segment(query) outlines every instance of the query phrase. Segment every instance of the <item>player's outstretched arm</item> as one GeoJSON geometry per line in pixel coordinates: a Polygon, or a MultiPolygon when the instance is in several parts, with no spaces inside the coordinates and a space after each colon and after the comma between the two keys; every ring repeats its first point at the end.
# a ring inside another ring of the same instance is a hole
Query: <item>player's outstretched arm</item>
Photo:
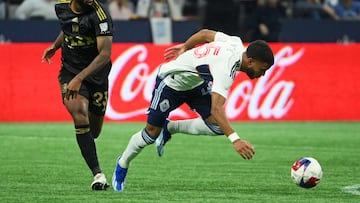
{"type": "Polygon", "coordinates": [[[255,153],[255,151],[252,145],[248,141],[241,139],[240,138],[231,126],[223,107],[225,103],[225,98],[221,95],[215,92],[212,92],[212,99],[211,116],[210,120],[207,121],[212,122],[213,122],[218,124],[223,132],[233,144],[234,149],[238,152],[238,154],[242,156],[242,158],[247,159],[252,159],[252,158],[255,153]]]}
{"type": "Polygon", "coordinates": [[[176,58],[181,54],[186,51],[185,46],[184,48],[184,43],[180,44],[179,44],[166,49],[164,55],[164,59],[167,60],[175,59],[176,58]]]}
{"type": "Polygon", "coordinates": [[[63,39],[64,36],[62,31],[61,31],[52,45],[46,49],[44,51],[42,58],[42,62],[44,62],[46,60],[48,64],[52,64],[51,59],[55,53],[61,46],[63,39]]]}
{"type": "Polygon", "coordinates": [[[211,30],[207,29],[202,29],[196,33],[186,40],[186,42],[184,43],[173,46],[165,50],[164,56],[165,60],[175,59],[176,58],[181,54],[187,50],[188,50],[194,47],[199,44],[215,41],[214,40],[216,32],[216,31],[211,30]]]}

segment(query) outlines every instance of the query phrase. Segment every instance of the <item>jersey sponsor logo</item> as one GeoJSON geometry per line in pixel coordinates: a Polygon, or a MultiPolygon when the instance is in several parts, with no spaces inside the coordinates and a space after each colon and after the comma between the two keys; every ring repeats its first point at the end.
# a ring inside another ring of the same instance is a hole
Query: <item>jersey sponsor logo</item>
{"type": "Polygon", "coordinates": [[[83,47],[90,46],[96,43],[94,39],[92,37],[88,36],[73,36],[65,35],[64,40],[65,38],[65,42],[68,48],[73,49],[75,47],[83,47]]]}

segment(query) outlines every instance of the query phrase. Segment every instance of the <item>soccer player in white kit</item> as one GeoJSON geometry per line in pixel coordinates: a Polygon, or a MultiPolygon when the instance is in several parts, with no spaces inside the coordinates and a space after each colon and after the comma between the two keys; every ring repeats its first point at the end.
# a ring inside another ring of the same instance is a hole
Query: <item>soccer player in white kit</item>
{"type": "Polygon", "coordinates": [[[248,141],[241,139],[232,127],[225,113],[224,106],[227,97],[228,91],[234,80],[237,71],[245,72],[251,79],[261,77],[274,64],[274,57],[271,49],[266,42],[259,40],[250,43],[246,50],[240,37],[226,35],[221,32],[203,29],[190,37],[185,43],[171,47],[165,51],[164,59],[175,59],[160,65],[150,106],[148,110],[148,115],[146,127],[133,135],[124,151],[117,159],[112,182],[113,187],[115,191],[120,191],[124,190],[127,171],[131,160],[135,158],[140,152],[145,147],[156,142],[157,151],[159,156],[163,156],[165,143],[171,138],[171,134],[180,133],[199,135],[225,135],[232,143],[235,150],[245,159],[251,159],[255,153],[253,146],[248,141]],[[177,121],[171,121],[167,120],[169,113],[183,104],[184,102],[200,115],[200,118],[177,121]]]}

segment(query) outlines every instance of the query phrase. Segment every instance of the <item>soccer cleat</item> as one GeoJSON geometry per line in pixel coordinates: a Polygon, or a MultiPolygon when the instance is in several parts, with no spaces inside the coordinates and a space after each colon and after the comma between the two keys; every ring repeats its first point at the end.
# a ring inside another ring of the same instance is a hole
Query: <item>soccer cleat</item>
{"type": "Polygon", "coordinates": [[[105,175],[103,173],[99,173],[94,176],[94,180],[91,185],[92,190],[107,190],[110,186],[107,181],[105,175]]]}
{"type": "Polygon", "coordinates": [[[125,180],[128,169],[129,168],[123,168],[119,165],[119,161],[121,157],[122,156],[119,156],[116,162],[116,164],[112,179],[112,185],[114,190],[120,192],[124,190],[125,186],[125,180]]]}
{"type": "Polygon", "coordinates": [[[160,134],[156,140],[156,142],[155,142],[158,155],[159,156],[161,157],[164,153],[164,149],[165,145],[171,138],[171,134],[168,130],[167,126],[170,121],[166,119],[164,127],[160,133],[160,134]]]}

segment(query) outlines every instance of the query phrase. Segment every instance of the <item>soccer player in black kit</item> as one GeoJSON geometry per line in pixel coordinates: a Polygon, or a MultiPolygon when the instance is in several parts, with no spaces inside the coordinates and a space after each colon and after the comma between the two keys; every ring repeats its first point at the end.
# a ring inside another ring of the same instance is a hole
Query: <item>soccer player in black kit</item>
{"type": "Polygon", "coordinates": [[[58,0],[55,6],[55,10],[59,20],[61,28],[60,33],[52,45],[45,50],[41,60],[51,63],[51,58],[61,46],[62,51],[62,55],[61,59],[62,63],[58,79],[61,87],[63,103],[73,119],[77,142],[84,160],[92,172],[94,179],[91,185],[92,190],[105,190],[110,187],[105,176],[101,170],[98,159],[94,139],[98,137],[102,128],[108,95],[108,77],[111,67],[111,55],[113,28],[112,20],[108,12],[98,0],[58,0]]]}

